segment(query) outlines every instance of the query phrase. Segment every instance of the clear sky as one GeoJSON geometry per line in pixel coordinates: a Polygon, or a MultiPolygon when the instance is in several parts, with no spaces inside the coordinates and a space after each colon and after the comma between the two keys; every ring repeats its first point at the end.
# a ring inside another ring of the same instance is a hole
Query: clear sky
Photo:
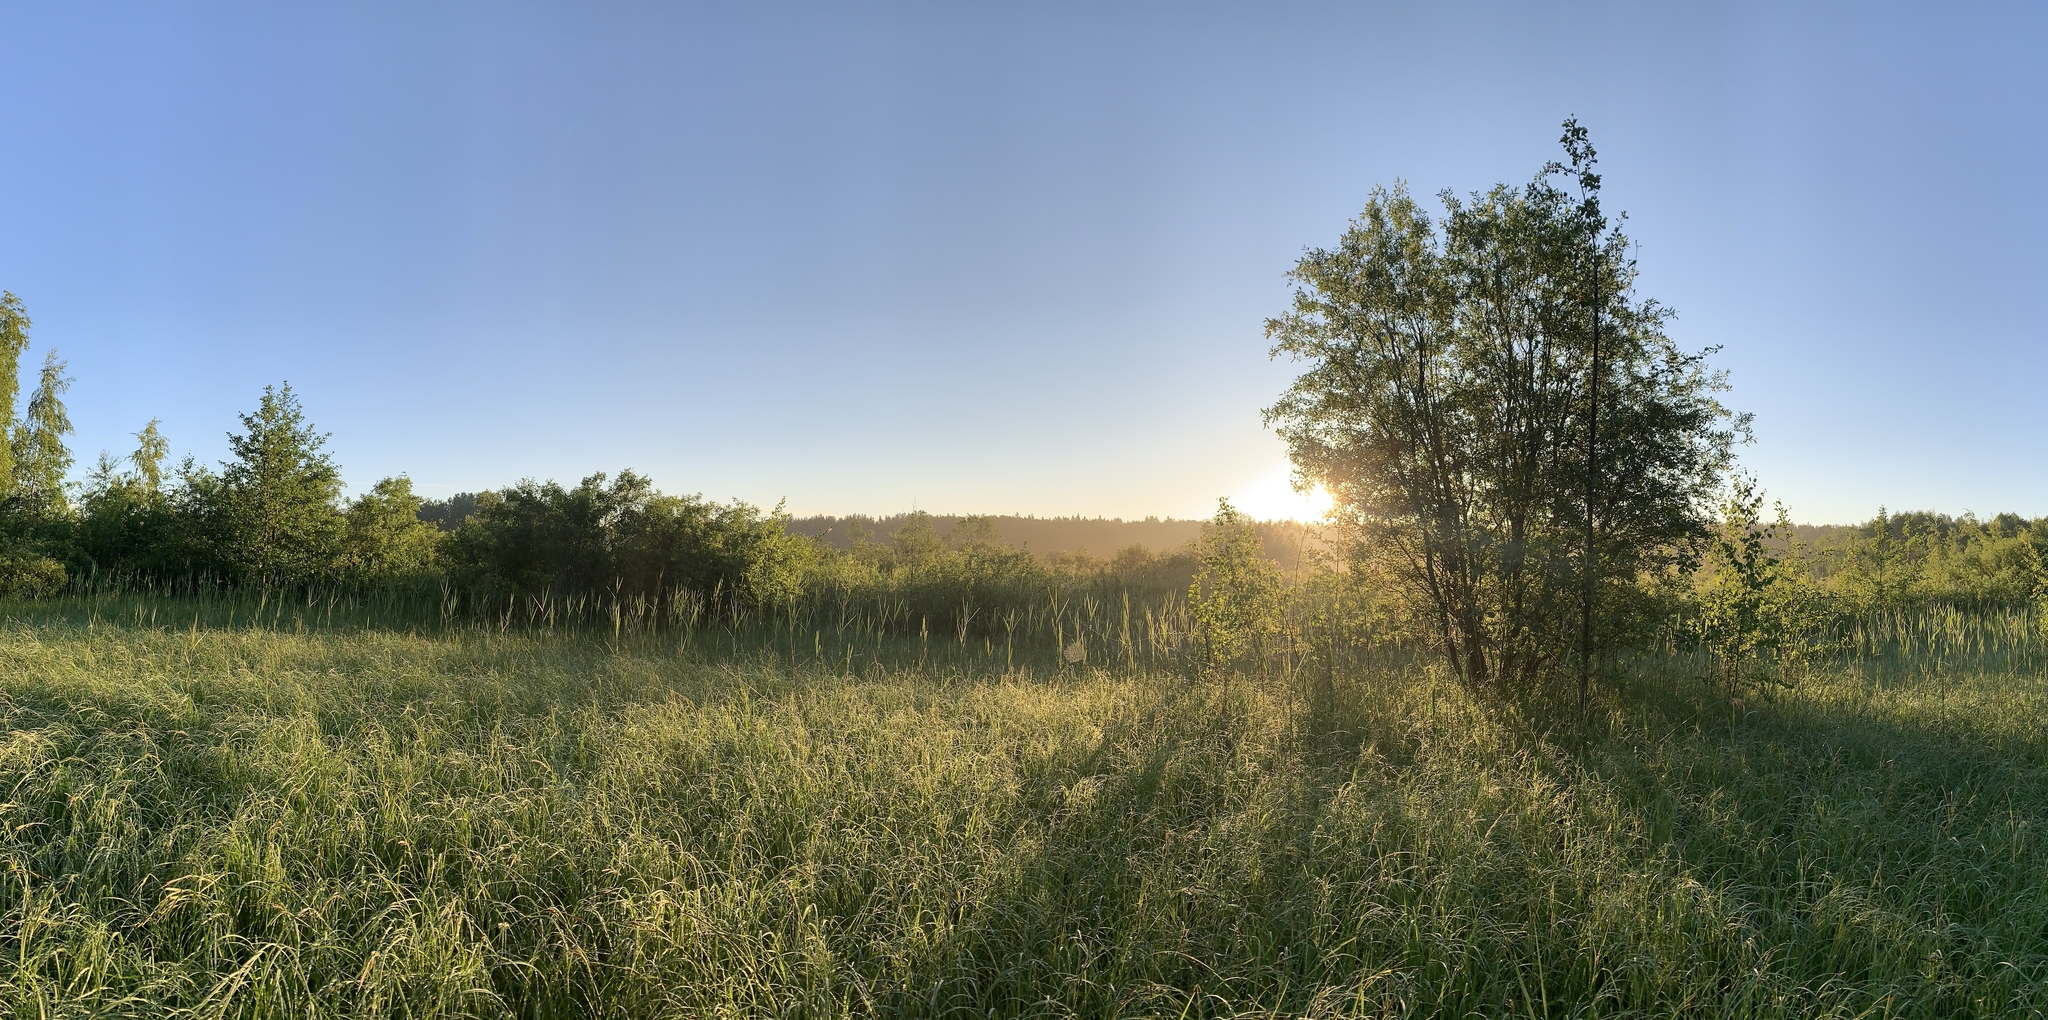
{"type": "Polygon", "coordinates": [[[1374,185],[1402,178],[1423,193],[1522,181],[1554,154],[1559,120],[1578,114],[1601,152],[1610,207],[1628,210],[1648,293],[1679,310],[1674,332],[1689,346],[1717,345],[1759,439],[1744,459],[1800,521],[1847,521],[1889,507],[2048,514],[2048,6],[2037,4],[1188,5],[348,4],[7,4],[0,6],[0,278],[35,318],[33,362],[52,344],[70,361],[81,463],[159,416],[175,450],[213,461],[266,382],[291,381],[356,489],[403,471],[428,495],[634,466],[666,489],[815,511],[1203,516],[1228,493],[1271,515],[1285,510],[1283,450],[1258,419],[1291,374],[1267,357],[1261,321],[1286,306],[1284,272],[1304,247],[1331,244],[1374,185]]]}

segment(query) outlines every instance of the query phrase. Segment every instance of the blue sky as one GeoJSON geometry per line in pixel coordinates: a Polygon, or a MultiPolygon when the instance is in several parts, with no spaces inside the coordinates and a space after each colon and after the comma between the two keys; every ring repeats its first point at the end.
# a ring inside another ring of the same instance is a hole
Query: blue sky
{"type": "Polygon", "coordinates": [[[1193,517],[1226,493],[1278,511],[1284,455],[1257,417],[1291,376],[1267,357],[1260,324],[1286,304],[1284,272],[1304,247],[1331,243],[1376,184],[1404,179],[1422,193],[1522,181],[1554,153],[1559,120],[1578,114],[1601,151],[1610,207],[1628,210],[1648,294],[1676,308],[1683,343],[1718,346],[1759,439],[1744,460],[1801,521],[1846,521],[1889,507],[2048,514],[2048,221],[2047,9],[2039,5],[929,5],[8,5],[0,79],[0,284],[28,303],[36,344],[69,358],[81,463],[159,416],[175,450],[213,461],[264,384],[290,379],[356,489],[403,471],[428,495],[634,466],[668,489],[818,512],[940,511],[1193,517]]]}

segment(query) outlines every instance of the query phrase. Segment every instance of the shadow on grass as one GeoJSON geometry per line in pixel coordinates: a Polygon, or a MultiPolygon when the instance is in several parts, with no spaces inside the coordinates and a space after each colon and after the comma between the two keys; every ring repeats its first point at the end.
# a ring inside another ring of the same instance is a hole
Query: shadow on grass
{"type": "Polygon", "coordinates": [[[1167,690],[1070,767],[1043,828],[1021,832],[1012,870],[961,908],[947,937],[878,996],[877,1005],[900,1015],[1221,1015],[1262,1009],[1292,1015],[1347,1008],[1379,1015],[1586,1013],[1957,1016],[2022,1014],[2048,1003],[2048,846],[2035,837],[2048,820],[2048,738],[1975,715],[1937,713],[1910,699],[1863,711],[1831,692],[1796,692],[1739,708],[1684,682],[1643,685],[1593,733],[1564,735],[1411,686],[1352,687],[1280,731],[1252,694],[1227,688],[1167,690]],[[1427,711],[1491,736],[1494,770],[1429,744],[1427,711]],[[1463,819],[1431,795],[1541,779],[1554,788],[1523,800],[1474,796],[1463,819]],[[1610,899],[1638,896],[1637,915],[1616,921],[1610,899]],[[1688,917],[1657,922],[1677,902],[1688,917]],[[1633,958],[1600,958],[1625,943],[1633,958]],[[1564,805],[1546,816],[1528,803],[1564,805]]]}

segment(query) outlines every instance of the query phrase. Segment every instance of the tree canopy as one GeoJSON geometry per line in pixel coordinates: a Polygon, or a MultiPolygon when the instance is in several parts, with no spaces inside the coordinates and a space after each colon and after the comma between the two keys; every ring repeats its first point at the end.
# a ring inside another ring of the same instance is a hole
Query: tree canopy
{"type": "Polygon", "coordinates": [[[341,482],[337,467],[323,449],[328,438],[308,424],[299,400],[289,385],[265,388],[257,410],[239,417],[245,431],[227,437],[235,459],[224,465],[217,493],[221,559],[233,566],[241,577],[262,584],[282,584],[292,580],[322,576],[332,568],[331,556],[346,528],[340,504],[341,482]]]}
{"type": "Polygon", "coordinates": [[[1403,594],[1458,673],[1473,686],[1523,694],[1578,660],[1576,621],[1594,599],[1601,648],[1628,642],[1631,611],[1655,576],[1690,566],[1709,533],[1719,481],[1746,426],[1716,399],[1724,378],[1665,333],[1669,310],[1632,292],[1636,269],[1624,234],[1584,194],[1598,186],[1587,149],[1577,161],[1578,198],[1553,182],[1555,163],[1524,187],[1501,185],[1463,199],[1445,191],[1441,221],[1432,218],[1403,186],[1378,189],[1335,247],[1306,252],[1289,275],[1297,285],[1292,310],[1266,324],[1273,352],[1308,366],[1265,416],[1287,443],[1301,479],[1324,485],[1364,547],[1394,559],[1403,594]],[[1589,517],[1594,523],[1593,557],[1581,540],[1589,517]],[[1600,443],[1596,461],[1590,437],[1597,416],[1600,443]]]}
{"type": "MultiPolygon", "coordinates": [[[[20,360],[28,347],[31,321],[21,300],[13,292],[0,292],[0,404],[11,421],[18,397],[20,360]]],[[[16,465],[10,436],[8,442],[0,442],[0,496],[11,494],[15,485],[16,465]]]]}

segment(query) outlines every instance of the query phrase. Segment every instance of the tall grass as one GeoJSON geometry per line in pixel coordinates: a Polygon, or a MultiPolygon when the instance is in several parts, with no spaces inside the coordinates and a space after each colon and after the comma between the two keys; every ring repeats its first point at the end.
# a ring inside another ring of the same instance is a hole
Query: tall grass
{"type": "Polygon", "coordinates": [[[1871,621],[1867,639],[1791,687],[1738,706],[1699,690],[1682,649],[1644,659],[1585,731],[1471,701],[1425,659],[1389,645],[1318,639],[1310,625],[1247,673],[1196,672],[1182,616],[1126,624],[1122,606],[1047,607],[1025,635],[920,633],[855,615],[649,620],[626,605],[457,613],[392,598],[101,595],[9,607],[0,634],[0,1007],[16,1016],[1835,1016],[2030,1016],[2048,1011],[2048,763],[2038,631],[1996,619],[1871,621]],[[1091,650],[1067,662],[1076,627],[1091,650]]]}
{"type": "MultiPolygon", "coordinates": [[[[283,591],[195,584],[170,593],[113,581],[77,584],[71,597],[37,602],[37,617],[90,625],[102,621],[130,626],[307,631],[401,630],[410,633],[513,633],[601,638],[612,646],[659,652],[741,655],[773,648],[792,665],[837,666],[844,672],[902,658],[973,671],[1087,663],[1186,671],[1199,657],[1200,636],[1180,590],[1133,593],[1091,578],[1069,585],[975,601],[971,594],[942,615],[918,609],[931,598],[883,591],[854,595],[824,587],[778,605],[761,605],[678,589],[660,595],[492,593],[433,584],[404,587],[309,586],[283,591]]],[[[1338,621],[1330,606],[1303,602],[1289,607],[1281,633],[1261,651],[1285,673],[1311,658],[1354,664],[1399,644],[1358,624],[1338,621]]]]}

